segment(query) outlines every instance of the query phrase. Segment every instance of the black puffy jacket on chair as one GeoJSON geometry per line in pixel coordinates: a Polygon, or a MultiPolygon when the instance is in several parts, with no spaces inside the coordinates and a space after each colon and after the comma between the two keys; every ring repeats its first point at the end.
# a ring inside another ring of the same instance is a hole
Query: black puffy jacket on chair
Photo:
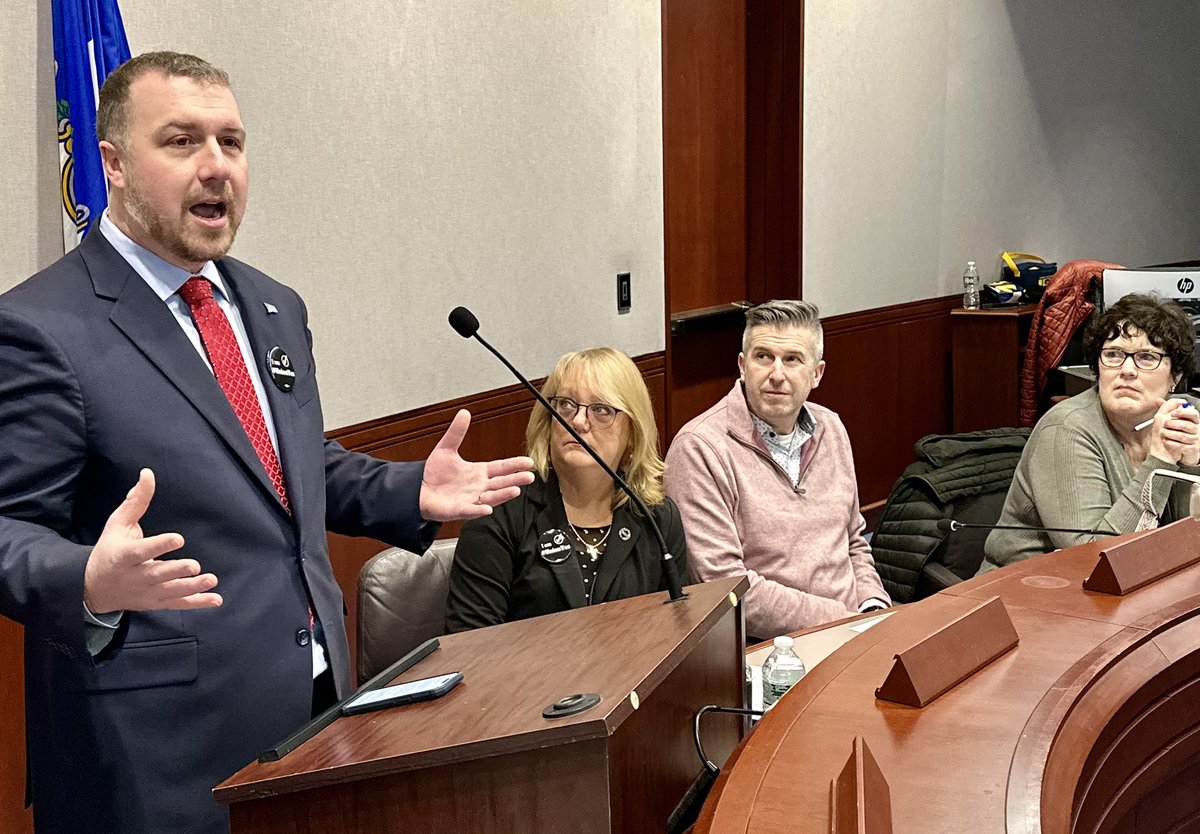
{"type": "Polygon", "coordinates": [[[951,518],[965,523],[994,524],[998,519],[1030,429],[1026,428],[1003,428],[952,435],[928,435],[917,442],[914,448],[919,460],[906,468],[892,490],[871,542],[876,567],[886,589],[896,603],[912,602],[974,575],[983,559],[983,544],[989,531],[968,529],[952,533],[937,529],[940,521],[951,518]]]}

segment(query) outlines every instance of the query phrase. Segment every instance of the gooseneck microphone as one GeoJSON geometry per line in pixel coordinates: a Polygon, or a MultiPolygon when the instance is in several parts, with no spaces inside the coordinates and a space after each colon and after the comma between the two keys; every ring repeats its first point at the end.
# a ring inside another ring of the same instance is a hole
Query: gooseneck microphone
{"type": "Polygon", "coordinates": [[[617,474],[563,416],[556,411],[542,395],[501,353],[478,334],[479,322],[476,316],[467,308],[460,306],[451,311],[448,320],[453,329],[463,338],[474,338],[498,359],[510,371],[547,411],[594,460],[622,491],[627,495],[647,521],[661,550],[665,576],[668,586],[669,602],[674,602],[688,597],[683,591],[677,569],[677,564],[669,549],[661,530],[643,501],[631,488],[624,479],[617,474]]]}
{"type": "Polygon", "coordinates": [[[955,532],[961,529],[1011,530],[1033,532],[1051,532],[1111,536],[1122,535],[1117,532],[1092,529],[1041,527],[1018,525],[984,524],[966,523],[947,518],[942,518],[937,523],[937,529],[942,532],[955,532]]]}

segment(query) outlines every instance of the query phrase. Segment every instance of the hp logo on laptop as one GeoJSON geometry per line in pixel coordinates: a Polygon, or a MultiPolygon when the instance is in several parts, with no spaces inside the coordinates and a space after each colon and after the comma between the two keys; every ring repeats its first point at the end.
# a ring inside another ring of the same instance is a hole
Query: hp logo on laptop
{"type": "Polygon", "coordinates": [[[1191,293],[1195,287],[1195,283],[1191,277],[1185,277],[1178,280],[1177,287],[1180,293],[1187,294],[1191,293]]]}

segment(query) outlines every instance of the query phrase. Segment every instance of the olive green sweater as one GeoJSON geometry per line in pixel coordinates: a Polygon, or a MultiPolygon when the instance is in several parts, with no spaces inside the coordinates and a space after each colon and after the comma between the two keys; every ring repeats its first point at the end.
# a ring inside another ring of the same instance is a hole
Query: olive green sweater
{"type": "MultiPolygon", "coordinates": [[[[1200,473],[1200,467],[1179,466],[1150,456],[1135,470],[1118,437],[1105,418],[1096,387],[1052,407],[1037,424],[1026,445],[998,523],[1028,527],[1057,527],[1120,532],[1134,532],[1142,512],[1141,493],[1149,474],[1157,468],[1200,473]]],[[[981,572],[1102,537],[1083,534],[1047,533],[1019,530],[994,530],[987,539],[981,572]]],[[[1152,507],[1166,523],[1189,515],[1191,484],[1159,477],[1153,482],[1152,507]]]]}

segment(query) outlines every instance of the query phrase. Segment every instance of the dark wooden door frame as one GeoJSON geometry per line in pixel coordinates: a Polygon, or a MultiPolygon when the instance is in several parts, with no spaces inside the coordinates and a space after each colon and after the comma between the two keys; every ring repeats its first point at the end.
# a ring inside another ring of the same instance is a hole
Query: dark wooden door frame
{"type": "Polygon", "coordinates": [[[664,176],[664,252],[667,376],[667,436],[721,395],[732,380],[740,316],[728,315],[730,302],[802,297],[801,255],[802,227],[803,1],[797,0],[662,0],[664,176]],[[672,335],[672,317],[708,310],[708,327],[701,323],[685,334],[672,335]]]}

